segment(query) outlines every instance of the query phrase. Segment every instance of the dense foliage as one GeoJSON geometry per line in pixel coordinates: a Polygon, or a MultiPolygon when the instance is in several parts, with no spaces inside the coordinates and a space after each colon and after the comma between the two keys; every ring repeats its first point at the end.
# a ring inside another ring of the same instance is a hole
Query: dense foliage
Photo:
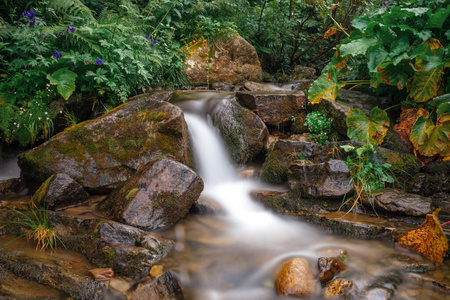
{"type": "MultiPolygon", "coordinates": [[[[399,124],[395,128],[406,141],[410,142],[420,154],[429,157],[439,155],[445,160],[450,159],[450,79],[449,75],[450,59],[450,2],[446,0],[420,1],[411,1],[387,2],[371,16],[358,17],[352,21],[353,33],[339,45],[332,61],[324,70],[322,74],[309,90],[309,100],[313,103],[319,103],[323,98],[335,99],[338,89],[349,83],[368,83],[374,88],[388,87],[387,92],[395,88],[404,92],[395,98],[403,106],[399,124]],[[341,81],[341,77],[358,80],[341,81]]],[[[386,113],[375,108],[368,123],[366,115],[355,110],[350,112],[347,122],[349,130],[349,138],[378,145],[382,142],[389,124],[386,113]],[[359,124],[369,124],[363,128],[359,124]]]]}

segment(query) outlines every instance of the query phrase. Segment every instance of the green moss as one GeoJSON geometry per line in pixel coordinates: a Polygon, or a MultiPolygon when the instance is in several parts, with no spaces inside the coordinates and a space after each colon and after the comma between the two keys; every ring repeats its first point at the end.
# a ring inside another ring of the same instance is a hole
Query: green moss
{"type": "Polygon", "coordinates": [[[135,197],[139,190],[139,188],[134,188],[132,189],[128,192],[128,193],[125,198],[128,201],[130,201],[135,197]]]}
{"type": "Polygon", "coordinates": [[[397,179],[397,180],[402,182],[407,181],[414,177],[420,170],[420,163],[418,159],[412,155],[408,154],[400,154],[397,152],[383,152],[379,154],[384,160],[391,165],[391,171],[397,179]]]}
{"type": "Polygon", "coordinates": [[[54,176],[55,175],[52,175],[45,181],[35,193],[32,198],[32,202],[38,205],[44,204],[44,198],[48,190],[48,188],[54,176]]]}
{"type": "Polygon", "coordinates": [[[86,136],[86,132],[84,128],[80,126],[76,126],[68,131],[70,135],[79,140],[84,139],[82,138],[86,136]]]}
{"type": "Polygon", "coordinates": [[[94,154],[99,152],[100,148],[98,144],[91,141],[89,141],[86,143],[86,147],[90,153],[94,154]]]}

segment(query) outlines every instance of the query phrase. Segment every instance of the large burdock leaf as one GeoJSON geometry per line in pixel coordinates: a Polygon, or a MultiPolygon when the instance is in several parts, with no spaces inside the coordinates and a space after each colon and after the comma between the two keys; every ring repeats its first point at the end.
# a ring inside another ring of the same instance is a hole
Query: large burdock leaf
{"type": "Polygon", "coordinates": [[[337,95],[338,90],[346,84],[338,82],[338,69],[331,67],[328,71],[322,74],[318,79],[314,81],[312,85],[308,91],[308,95],[309,101],[313,104],[320,103],[324,99],[328,99],[335,100],[337,95]]]}
{"type": "Polygon", "coordinates": [[[66,68],[62,68],[52,73],[54,74],[47,74],[47,78],[50,82],[50,84],[55,85],[57,86],[57,90],[62,97],[66,100],[67,100],[74,91],[75,89],[75,79],[78,75],[71,71],[66,68]]]}
{"type": "Polygon", "coordinates": [[[431,39],[424,42],[427,47],[424,47],[425,51],[416,58],[414,66],[416,70],[412,79],[408,97],[412,100],[418,102],[426,102],[434,97],[438,95],[439,88],[441,84],[444,73],[444,64],[441,63],[430,69],[427,65],[425,60],[419,57],[427,58],[427,61],[435,61],[442,62],[444,61],[443,54],[443,47],[438,39],[431,39]]]}
{"type": "Polygon", "coordinates": [[[448,241],[443,231],[437,216],[439,211],[439,209],[430,214],[426,215],[426,220],[421,226],[421,228],[411,231],[401,236],[398,240],[399,245],[410,249],[420,254],[434,262],[437,266],[442,263],[444,254],[445,254],[448,248],[448,241]]]}
{"type": "Polygon", "coordinates": [[[349,138],[356,141],[367,142],[373,145],[379,145],[383,140],[386,134],[389,127],[390,121],[385,111],[378,108],[379,107],[374,107],[371,112],[369,120],[364,113],[359,109],[351,109],[348,114],[346,119],[347,127],[347,134],[349,138]]]}
{"type": "Polygon", "coordinates": [[[341,45],[340,49],[341,55],[342,56],[344,57],[348,55],[354,56],[361,55],[365,55],[369,47],[376,45],[379,42],[377,38],[361,38],[352,41],[346,44],[341,45]]]}
{"type": "Polygon", "coordinates": [[[419,117],[416,122],[411,133],[410,140],[419,153],[425,156],[432,156],[439,154],[445,158],[448,156],[450,139],[450,114],[446,113],[438,117],[437,123],[435,125],[431,119],[424,116],[419,117]]]}
{"type": "Polygon", "coordinates": [[[409,109],[405,109],[401,112],[399,123],[394,126],[393,130],[397,132],[404,141],[409,144],[410,140],[410,136],[414,125],[418,118],[422,116],[428,117],[429,112],[423,108],[411,108],[409,109]]]}

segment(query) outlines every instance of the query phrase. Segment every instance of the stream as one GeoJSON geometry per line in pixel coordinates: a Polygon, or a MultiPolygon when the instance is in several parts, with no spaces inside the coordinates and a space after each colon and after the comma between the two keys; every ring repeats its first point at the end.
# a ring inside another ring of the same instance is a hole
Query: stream
{"type": "MultiPolygon", "coordinates": [[[[192,141],[197,171],[204,181],[205,187],[200,197],[215,202],[221,209],[219,214],[189,214],[173,228],[161,234],[176,241],[174,249],[160,264],[167,270],[173,269],[179,274],[179,278],[188,299],[209,300],[251,300],[292,299],[278,296],[274,288],[274,275],[281,264],[288,259],[299,257],[306,259],[311,267],[314,278],[318,275],[317,259],[321,257],[334,257],[346,253],[348,260],[346,269],[336,277],[350,279],[357,292],[366,292],[366,299],[444,299],[446,293],[432,282],[443,282],[448,286],[450,282],[450,264],[448,259],[437,269],[429,272],[425,275],[393,271],[393,267],[400,270],[395,257],[404,255],[421,260],[419,256],[405,250],[395,248],[386,242],[374,240],[359,240],[328,235],[313,226],[291,217],[274,215],[250,197],[250,192],[256,190],[283,191],[287,189],[282,186],[271,186],[254,179],[243,179],[238,175],[243,169],[237,167],[232,163],[218,132],[212,125],[206,106],[218,104],[230,94],[196,93],[180,93],[176,102],[184,111],[192,141]]],[[[7,161],[0,170],[1,180],[17,175],[17,166],[7,161]]],[[[318,282],[315,287],[316,293],[313,299],[323,299],[323,289],[318,282]]],[[[88,212],[93,211],[94,207],[80,206],[75,210],[88,212]]]]}

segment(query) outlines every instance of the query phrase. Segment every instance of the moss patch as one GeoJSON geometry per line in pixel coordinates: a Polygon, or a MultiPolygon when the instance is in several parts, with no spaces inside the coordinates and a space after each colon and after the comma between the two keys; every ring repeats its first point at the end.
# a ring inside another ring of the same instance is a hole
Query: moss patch
{"type": "Polygon", "coordinates": [[[400,154],[397,152],[383,152],[379,154],[384,160],[391,165],[391,171],[397,179],[398,181],[403,182],[408,181],[416,175],[420,170],[420,162],[417,158],[412,155],[408,154],[400,154]]]}
{"type": "Polygon", "coordinates": [[[45,181],[35,193],[32,198],[32,202],[36,204],[36,205],[40,205],[44,204],[44,199],[46,194],[48,190],[48,188],[54,176],[55,175],[52,175],[45,181]]]}

